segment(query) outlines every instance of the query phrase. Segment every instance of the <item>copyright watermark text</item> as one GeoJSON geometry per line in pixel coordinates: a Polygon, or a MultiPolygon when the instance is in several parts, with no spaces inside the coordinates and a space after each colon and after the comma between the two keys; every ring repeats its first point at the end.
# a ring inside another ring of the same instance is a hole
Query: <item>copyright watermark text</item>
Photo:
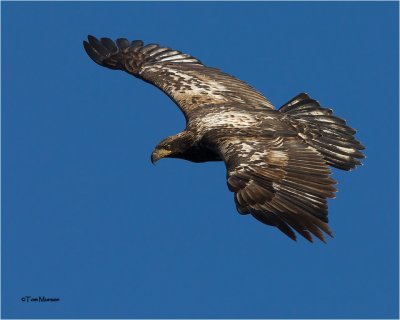
{"type": "Polygon", "coordinates": [[[22,298],[21,296],[21,301],[24,302],[59,302],[60,300],[60,298],[50,298],[43,296],[23,296],[22,298]]]}

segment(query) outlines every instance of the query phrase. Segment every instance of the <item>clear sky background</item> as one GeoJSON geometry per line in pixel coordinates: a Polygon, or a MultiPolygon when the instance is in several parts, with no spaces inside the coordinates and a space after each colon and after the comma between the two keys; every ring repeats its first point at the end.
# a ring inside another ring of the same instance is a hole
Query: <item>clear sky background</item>
{"type": "Polygon", "coordinates": [[[344,3],[287,2],[267,3],[13,3],[2,3],[2,318],[223,318],[398,318],[398,312],[398,4],[394,2],[344,3]],[[358,130],[357,136],[367,148],[365,165],[352,172],[334,171],[334,177],[339,181],[337,198],[330,201],[330,225],[336,237],[326,244],[291,241],[277,230],[236,212],[232,195],[226,187],[225,170],[223,163],[196,164],[174,159],[161,160],[155,168],[150,162],[150,153],[159,141],[182,130],[186,124],[179,110],[161,91],[124,73],[103,68],[93,63],[83,50],[82,43],[87,34],[114,38],[123,37],[160,43],[191,54],[207,65],[217,67],[247,82],[263,93],[278,107],[300,92],[307,92],[358,130]],[[57,303],[23,303],[20,298],[27,295],[61,298],[57,303]]]}

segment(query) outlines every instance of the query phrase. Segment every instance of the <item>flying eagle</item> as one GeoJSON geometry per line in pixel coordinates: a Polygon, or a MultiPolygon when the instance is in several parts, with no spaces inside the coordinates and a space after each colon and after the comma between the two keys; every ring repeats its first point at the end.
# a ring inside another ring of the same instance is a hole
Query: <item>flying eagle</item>
{"type": "Polygon", "coordinates": [[[327,198],[335,198],[335,181],[330,176],[330,166],[349,171],[362,163],[358,160],[365,157],[361,151],[365,148],[354,138],[355,130],[348,126],[344,120],[333,115],[332,110],[320,106],[318,102],[304,93],[297,95],[278,110],[260,93],[247,84],[215,68],[208,67],[192,56],[157,44],[144,44],[142,40],[129,41],[123,37],[114,41],[108,38],[99,39],[88,35],[88,41],[83,42],[84,48],[91,59],[99,65],[112,69],[121,70],[154,85],[166,93],[177,105],[186,118],[186,130],[160,141],[150,157],[153,163],[162,158],[178,158],[195,162],[222,161],[226,164],[228,189],[234,193],[234,200],[239,214],[249,214],[265,224],[276,227],[292,239],[297,240],[294,230],[312,243],[312,234],[325,243],[324,232],[332,237],[332,233],[328,226],[327,198]]]}

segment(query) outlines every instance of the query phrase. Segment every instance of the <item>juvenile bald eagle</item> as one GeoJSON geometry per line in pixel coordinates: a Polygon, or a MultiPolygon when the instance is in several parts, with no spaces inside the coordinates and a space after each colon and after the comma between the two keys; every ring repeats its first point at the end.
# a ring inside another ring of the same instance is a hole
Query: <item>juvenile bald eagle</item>
{"type": "Polygon", "coordinates": [[[88,41],[83,42],[84,48],[91,59],[98,64],[107,68],[121,70],[154,85],[166,93],[178,106],[186,118],[186,130],[159,142],[151,156],[153,164],[161,158],[179,158],[195,162],[224,161],[227,171],[227,182],[229,190],[233,192],[238,213],[250,214],[263,223],[276,227],[292,239],[296,240],[295,230],[312,243],[312,235],[325,242],[324,233],[333,236],[327,224],[327,198],[335,197],[335,181],[330,176],[330,166],[345,170],[351,170],[360,164],[364,147],[354,137],[355,131],[344,120],[333,115],[331,109],[323,108],[306,94],[301,93],[276,110],[264,96],[245,83],[217,69],[208,67],[192,56],[155,44],[144,45],[142,40],[129,41],[123,38],[115,42],[108,38],[97,39],[88,35],[88,41]]]}

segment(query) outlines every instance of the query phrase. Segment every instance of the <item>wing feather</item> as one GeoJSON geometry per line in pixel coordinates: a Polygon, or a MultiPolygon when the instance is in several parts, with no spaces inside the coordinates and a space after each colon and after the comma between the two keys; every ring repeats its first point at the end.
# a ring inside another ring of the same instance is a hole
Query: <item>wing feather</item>
{"type": "Polygon", "coordinates": [[[130,47],[130,42],[125,38],[120,38],[116,40],[116,43],[119,49],[123,51],[127,49],[128,49],[129,45],[130,47]]]}
{"type": "Polygon", "coordinates": [[[234,192],[234,198],[238,211],[243,214],[251,213],[257,220],[275,226],[291,238],[296,240],[293,229],[312,243],[312,235],[325,242],[324,233],[333,236],[327,224],[327,216],[328,212],[327,199],[335,196],[335,181],[329,176],[331,172],[322,155],[297,137],[287,137],[267,138],[253,137],[245,140],[246,148],[243,148],[242,142],[237,137],[233,139],[220,137],[219,143],[221,156],[227,165],[227,181],[229,189],[234,192]],[[298,168],[300,162],[302,169],[298,168]]]}
{"type": "Polygon", "coordinates": [[[273,109],[272,104],[261,94],[244,82],[217,69],[205,66],[197,59],[185,53],[155,44],[144,45],[142,40],[137,40],[130,42],[124,38],[117,39],[115,44],[110,38],[103,38],[99,40],[92,36],[88,36],[88,42],[84,41],[84,47],[89,56],[97,63],[108,68],[123,70],[156,86],[165,92],[175,102],[185,115],[186,119],[190,118],[191,111],[199,107],[230,103],[241,103],[254,109],[273,109]]]}

